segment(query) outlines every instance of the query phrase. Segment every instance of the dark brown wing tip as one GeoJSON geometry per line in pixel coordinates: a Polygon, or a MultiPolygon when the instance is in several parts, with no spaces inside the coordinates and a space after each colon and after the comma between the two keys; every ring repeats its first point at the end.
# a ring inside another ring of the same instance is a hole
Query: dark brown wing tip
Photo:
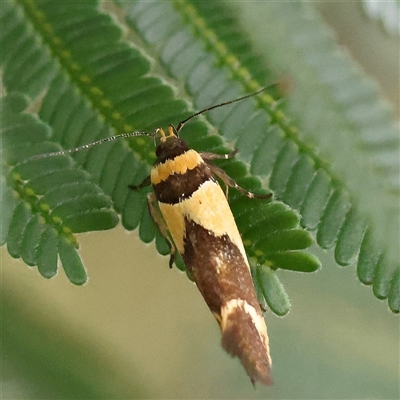
{"type": "Polygon", "coordinates": [[[233,357],[238,357],[251,380],[254,386],[257,381],[268,386],[272,385],[273,381],[269,356],[268,351],[260,337],[253,323],[249,318],[248,314],[237,311],[234,316],[233,321],[222,333],[222,347],[233,357]]]}

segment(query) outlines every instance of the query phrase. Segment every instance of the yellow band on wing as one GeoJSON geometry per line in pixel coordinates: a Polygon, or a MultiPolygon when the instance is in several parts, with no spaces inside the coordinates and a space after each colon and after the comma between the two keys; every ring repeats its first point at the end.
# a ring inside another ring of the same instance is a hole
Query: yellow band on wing
{"type": "Polygon", "coordinates": [[[244,260],[248,266],[247,258],[243,244],[227,200],[224,193],[220,187],[216,182],[210,180],[203,183],[199,188],[191,197],[173,205],[163,203],[159,203],[159,207],[162,214],[179,252],[183,254],[184,250],[185,226],[184,218],[186,218],[193,221],[209,231],[216,237],[227,235],[232,243],[236,245],[243,256],[244,260]]]}
{"type": "Polygon", "coordinates": [[[187,170],[191,170],[199,165],[204,162],[200,155],[195,150],[189,150],[181,155],[176,157],[172,160],[168,160],[154,167],[151,171],[151,183],[154,185],[166,180],[170,175],[175,174],[184,174],[187,170]]]}

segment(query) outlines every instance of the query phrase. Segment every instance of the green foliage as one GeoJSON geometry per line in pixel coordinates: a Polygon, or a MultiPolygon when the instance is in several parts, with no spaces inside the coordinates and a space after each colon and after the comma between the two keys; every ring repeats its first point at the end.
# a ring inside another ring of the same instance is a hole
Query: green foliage
{"type": "Polygon", "coordinates": [[[40,273],[47,278],[54,276],[57,270],[57,254],[59,254],[64,269],[70,281],[76,284],[83,284],[86,280],[86,273],[79,256],[76,251],[77,243],[73,233],[112,228],[118,223],[118,216],[110,209],[111,201],[98,186],[92,183],[88,174],[74,166],[71,158],[67,156],[40,158],[31,158],[37,154],[41,154],[61,149],[55,143],[47,141],[52,131],[49,126],[32,115],[18,112],[25,100],[21,95],[13,94],[6,97],[0,105],[3,112],[2,127],[3,159],[4,164],[2,170],[2,244],[7,243],[8,252],[13,257],[17,258],[21,257],[28,266],[37,266],[40,273]]]}
{"type": "Polygon", "coordinates": [[[136,398],[141,399],[151,397],[139,383],[139,374],[127,384],[122,374],[115,373],[115,364],[111,363],[106,354],[101,357],[92,339],[78,338],[71,339],[64,324],[54,325],[47,320],[43,325],[38,324],[38,316],[29,312],[25,304],[14,304],[11,291],[7,288],[2,299],[2,351],[2,359],[4,367],[2,371],[2,398],[25,399],[32,398],[87,399],[106,398],[110,399],[123,398],[131,399],[136,398]],[[10,390],[9,379],[6,369],[9,369],[10,360],[14,361],[20,372],[23,371],[24,378],[18,389],[10,390]],[[111,375],[115,381],[115,387],[110,387],[109,381],[111,375]],[[27,391],[30,382],[35,382],[27,391]]]}
{"type": "MultiPolygon", "coordinates": [[[[156,127],[179,122],[193,111],[187,102],[192,101],[196,110],[241,96],[278,79],[270,70],[264,54],[258,55],[242,31],[234,10],[222,2],[153,2],[141,1],[104,3],[105,10],[100,10],[97,2],[59,2],[22,0],[6,2],[2,9],[2,56],[3,84],[7,93],[3,107],[3,123],[2,238],[12,257],[21,257],[29,265],[36,265],[44,277],[55,275],[58,254],[69,279],[78,285],[86,280],[84,269],[75,249],[77,243],[74,233],[111,228],[117,224],[116,210],[126,230],[139,228],[139,237],[147,243],[156,238],[157,249],[162,255],[168,252],[165,240],[159,236],[147,212],[146,190],[132,191],[127,185],[139,184],[148,173],[155,156],[152,139],[141,137],[100,146],[68,156],[32,158],[33,155],[76,147],[116,133],[135,131],[153,131],[156,127]]],[[[393,255],[396,230],[391,230],[387,249],[374,233],[379,227],[372,215],[383,201],[371,207],[357,195],[351,186],[354,181],[340,168],[341,158],[331,159],[324,147],[312,147],[315,141],[293,128],[274,98],[286,95],[273,87],[269,93],[213,111],[190,122],[182,131],[183,138],[198,151],[227,152],[235,146],[240,150],[237,159],[221,162],[221,166],[242,186],[257,191],[266,186],[274,191],[275,201],[252,200],[230,191],[229,200],[253,266],[253,275],[260,299],[279,315],[284,315],[289,309],[288,297],[275,272],[280,268],[305,272],[314,271],[319,268],[318,258],[306,251],[312,244],[311,231],[316,231],[316,242],[324,249],[334,248],[336,261],[341,265],[357,264],[360,281],[373,285],[374,294],[380,298],[389,298],[389,306],[395,312],[399,311],[399,266],[393,255]]],[[[329,45],[316,48],[309,46],[309,57],[329,56],[337,50],[329,45]]],[[[343,147],[330,129],[318,132],[330,143],[336,140],[335,148],[343,147]]],[[[325,101],[336,88],[334,79],[329,75],[328,95],[320,96],[325,101]]],[[[393,131],[387,130],[386,140],[398,147],[393,131]]],[[[286,107],[289,115],[296,116],[297,109],[293,101],[286,107]]],[[[348,109],[346,115],[356,124],[359,116],[348,109]]],[[[303,119],[316,118],[316,110],[308,110],[303,119]]],[[[348,140],[346,151],[354,151],[357,144],[348,140]]],[[[289,15],[281,18],[282,24],[294,15],[295,9],[290,9],[289,15]]],[[[369,86],[357,78],[358,88],[368,90],[369,86]]],[[[326,28],[314,24],[316,37],[326,28]]],[[[349,101],[340,91],[336,91],[343,101],[349,101]]],[[[340,74],[341,66],[334,65],[332,69],[340,74]]],[[[392,121],[390,116],[383,113],[381,119],[392,121]]],[[[300,127],[308,126],[298,118],[300,127]]]]}

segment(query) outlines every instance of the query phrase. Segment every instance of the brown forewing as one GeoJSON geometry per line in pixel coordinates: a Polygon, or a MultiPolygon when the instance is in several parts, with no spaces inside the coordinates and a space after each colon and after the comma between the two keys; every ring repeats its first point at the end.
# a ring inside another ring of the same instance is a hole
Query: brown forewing
{"type": "Polygon", "coordinates": [[[183,258],[189,271],[208,306],[220,324],[222,331],[222,344],[226,351],[233,356],[238,356],[251,379],[253,383],[258,380],[267,385],[272,384],[270,365],[269,350],[265,342],[257,329],[256,324],[251,315],[242,307],[236,307],[229,316],[229,324],[225,330],[221,324],[221,309],[232,300],[242,300],[256,311],[258,318],[262,318],[261,310],[259,306],[249,268],[237,246],[233,244],[227,235],[217,237],[200,225],[190,220],[185,220],[186,232],[183,258]]]}

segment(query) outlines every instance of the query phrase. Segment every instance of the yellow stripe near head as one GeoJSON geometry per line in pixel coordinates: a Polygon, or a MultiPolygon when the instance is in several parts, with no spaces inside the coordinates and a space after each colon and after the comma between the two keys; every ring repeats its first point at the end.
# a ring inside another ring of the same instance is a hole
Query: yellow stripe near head
{"type": "Polygon", "coordinates": [[[194,150],[189,150],[183,154],[156,166],[151,170],[151,183],[154,185],[166,180],[170,175],[177,174],[184,174],[189,170],[193,169],[199,165],[204,162],[199,153],[194,150]]]}

